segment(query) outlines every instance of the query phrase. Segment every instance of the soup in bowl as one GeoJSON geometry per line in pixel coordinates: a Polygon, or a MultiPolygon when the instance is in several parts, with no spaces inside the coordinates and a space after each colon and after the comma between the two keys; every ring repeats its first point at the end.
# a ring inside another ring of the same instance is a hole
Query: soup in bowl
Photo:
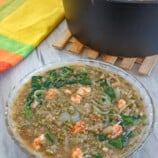
{"type": "Polygon", "coordinates": [[[100,62],[88,60],[82,60],[75,62],[70,62],[63,64],[51,65],[47,65],[40,69],[32,73],[20,81],[20,85],[15,86],[9,98],[7,109],[7,124],[13,137],[21,146],[32,154],[38,157],[51,158],[120,158],[129,156],[141,146],[142,146],[149,135],[153,126],[154,115],[152,102],[150,96],[141,83],[124,71],[111,65],[100,62]]]}

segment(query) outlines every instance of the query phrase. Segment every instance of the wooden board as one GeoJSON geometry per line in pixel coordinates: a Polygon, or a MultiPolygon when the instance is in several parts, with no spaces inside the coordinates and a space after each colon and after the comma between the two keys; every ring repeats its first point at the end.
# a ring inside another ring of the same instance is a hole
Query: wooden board
{"type": "Polygon", "coordinates": [[[92,49],[88,48],[84,51],[84,56],[88,58],[95,59],[97,59],[98,55],[99,57],[99,52],[96,51],[92,49]]]}
{"type": "Polygon", "coordinates": [[[105,55],[104,57],[103,55],[103,61],[104,61],[111,64],[115,64],[116,61],[118,57],[109,55],[105,55]]]}
{"type": "Polygon", "coordinates": [[[70,45],[68,49],[67,50],[73,53],[78,54],[80,53],[84,46],[83,44],[73,37],[70,39],[70,45]]]}
{"type": "Polygon", "coordinates": [[[132,68],[135,63],[137,58],[123,58],[120,64],[120,68],[121,67],[128,70],[132,69],[132,68]]]}
{"type": "Polygon", "coordinates": [[[144,58],[137,58],[135,62],[138,64],[142,64],[144,60],[144,58]]]}
{"type": "Polygon", "coordinates": [[[155,56],[150,56],[145,58],[143,62],[138,71],[140,74],[147,75],[145,74],[149,75],[151,73],[152,69],[157,62],[158,60],[158,55],[153,55],[155,56]]]}
{"type": "Polygon", "coordinates": [[[72,36],[69,30],[67,28],[57,40],[56,38],[56,40],[53,44],[53,46],[59,49],[63,49],[64,47],[67,43],[71,37],[72,36]]]}
{"type": "MultiPolygon", "coordinates": [[[[92,59],[96,59],[99,57],[100,53],[97,51],[90,48],[89,48],[80,42],[75,38],[73,37],[68,29],[67,29],[54,41],[53,46],[59,49],[64,49],[65,46],[68,45],[70,46],[65,49],[75,54],[79,54],[84,56],[84,57],[92,59]]],[[[142,58],[136,58],[118,57],[107,54],[102,57],[102,59],[103,61],[111,64],[115,64],[119,58],[120,59],[121,59],[119,66],[124,69],[131,70],[135,64],[140,64],[140,69],[139,67],[138,73],[145,75],[149,75],[151,72],[155,64],[157,63],[158,59],[158,55],[142,58]]]]}

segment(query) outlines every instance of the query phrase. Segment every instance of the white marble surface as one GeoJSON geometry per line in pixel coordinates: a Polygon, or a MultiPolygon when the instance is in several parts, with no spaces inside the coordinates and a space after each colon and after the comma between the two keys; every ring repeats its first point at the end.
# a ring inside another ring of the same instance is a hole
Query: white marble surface
{"type": "MultiPolygon", "coordinates": [[[[14,142],[11,138],[6,128],[5,121],[5,106],[8,95],[8,94],[11,90],[11,87],[17,83],[19,79],[23,77],[24,75],[41,66],[44,64],[52,62],[60,62],[68,60],[72,60],[77,59],[82,57],[74,55],[73,55],[64,51],[59,51],[53,48],[52,44],[54,40],[63,30],[66,26],[65,22],[63,22],[48,38],[43,41],[37,49],[22,62],[12,69],[5,73],[1,75],[0,76],[0,158],[28,158],[29,156],[24,153],[14,142]]],[[[131,73],[132,74],[141,82],[143,83],[145,87],[149,90],[149,92],[153,99],[154,104],[156,111],[156,121],[154,130],[150,137],[148,141],[141,150],[136,153],[133,157],[134,158],[158,158],[158,63],[149,77],[147,76],[142,76],[138,75],[136,70],[138,65],[135,66],[131,73]]]]}

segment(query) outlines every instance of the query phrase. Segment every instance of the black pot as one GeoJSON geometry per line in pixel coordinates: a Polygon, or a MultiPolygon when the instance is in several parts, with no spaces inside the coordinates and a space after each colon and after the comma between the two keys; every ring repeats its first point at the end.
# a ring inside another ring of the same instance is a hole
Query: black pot
{"type": "Polygon", "coordinates": [[[67,22],[69,28],[73,35],[77,37],[81,42],[103,53],[107,52],[113,55],[122,56],[136,57],[141,56],[147,56],[152,55],[158,53],[158,2],[144,0],[144,1],[111,0],[63,0],[67,22]]]}

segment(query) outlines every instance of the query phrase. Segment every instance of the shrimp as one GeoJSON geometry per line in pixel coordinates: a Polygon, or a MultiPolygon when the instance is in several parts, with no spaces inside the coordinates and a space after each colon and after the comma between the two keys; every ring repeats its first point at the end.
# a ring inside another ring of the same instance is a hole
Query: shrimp
{"type": "Polygon", "coordinates": [[[103,130],[103,134],[108,135],[112,133],[113,131],[113,126],[109,126],[107,127],[103,130]]]}
{"type": "Polygon", "coordinates": [[[80,95],[72,95],[71,97],[71,101],[76,104],[80,104],[81,103],[81,99],[82,99],[80,95]]]}
{"type": "Polygon", "coordinates": [[[45,139],[44,134],[40,135],[39,137],[35,138],[32,144],[33,147],[37,150],[39,150],[41,148],[42,144],[45,139]]]}
{"type": "Polygon", "coordinates": [[[117,105],[119,109],[125,109],[127,106],[126,101],[123,99],[121,99],[119,100],[117,105]]]}
{"type": "Polygon", "coordinates": [[[72,94],[72,91],[68,89],[66,89],[65,88],[64,93],[70,95],[72,94]]]}
{"type": "Polygon", "coordinates": [[[123,129],[121,125],[116,124],[116,125],[113,126],[113,129],[112,134],[108,135],[109,138],[114,139],[121,135],[123,133],[123,129]]]}
{"type": "Polygon", "coordinates": [[[85,96],[89,94],[91,92],[91,88],[89,87],[80,87],[77,92],[77,94],[82,95],[80,96],[85,96]]]}
{"type": "Polygon", "coordinates": [[[58,93],[57,95],[57,90],[52,88],[51,88],[47,91],[46,96],[46,98],[51,99],[55,99],[53,98],[57,97],[58,93]]]}
{"type": "Polygon", "coordinates": [[[73,127],[71,131],[73,135],[74,134],[79,133],[81,131],[85,132],[86,128],[85,127],[85,123],[82,121],[78,122],[77,122],[74,127],[73,127]]]}
{"type": "Polygon", "coordinates": [[[37,150],[39,150],[41,148],[41,144],[39,138],[38,138],[34,139],[34,140],[32,144],[33,147],[37,150]]]}
{"type": "Polygon", "coordinates": [[[72,150],[71,158],[83,158],[83,153],[80,148],[76,148],[72,150]]]}

